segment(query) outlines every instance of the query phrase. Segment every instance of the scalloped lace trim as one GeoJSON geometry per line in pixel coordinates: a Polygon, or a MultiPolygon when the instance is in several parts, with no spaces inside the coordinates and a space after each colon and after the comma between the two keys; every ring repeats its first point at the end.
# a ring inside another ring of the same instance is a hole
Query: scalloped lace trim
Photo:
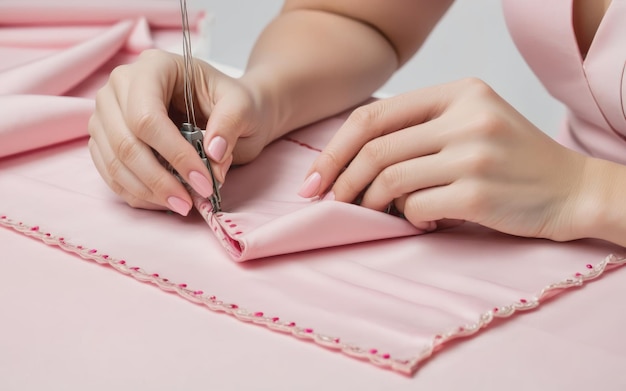
{"type": "Polygon", "coordinates": [[[423,347],[415,356],[408,358],[398,358],[379,350],[342,342],[341,338],[320,333],[310,328],[299,326],[295,322],[282,320],[277,316],[267,314],[261,311],[249,310],[238,305],[220,300],[215,296],[189,287],[184,283],[177,283],[137,266],[131,266],[127,261],[113,257],[96,249],[74,244],[63,238],[44,231],[38,226],[32,226],[11,219],[5,215],[0,215],[0,226],[11,228],[20,233],[40,240],[46,244],[56,246],[69,253],[76,254],[84,259],[107,265],[122,273],[142,282],[148,282],[167,292],[174,292],[188,301],[206,306],[209,310],[228,314],[242,321],[250,322],[303,339],[312,341],[319,345],[339,351],[349,356],[368,361],[378,366],[406,374],[414,374],[424,360],[432,356],[451,340],[474,335],[487,326],[496,318],[508,318],[517,313],[537,308],[543,301],[558,294],[566,289],[582,286],[585,282],[600,277],[604,272],[626,264],[626,257],[611,254],[596,265],[586,264],[584,272],[579,272],[563,280],[546,286],[532,298],[522,299],[509,305],[497,307],[480,314],[476,322],[463,325],[434,336],[430,344],[423,347]]]}

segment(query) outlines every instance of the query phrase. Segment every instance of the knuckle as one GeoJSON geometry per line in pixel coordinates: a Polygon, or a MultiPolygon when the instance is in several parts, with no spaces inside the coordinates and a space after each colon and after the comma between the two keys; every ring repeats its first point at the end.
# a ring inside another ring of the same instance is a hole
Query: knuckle
{"type": "Polygon", "coordinates": [[[132,118],[130,124],[131,131],[140,138],[144,140],[148,139],[154,132],[154,130],[156,127],[156,121],[157,117],[153,113],[147,112],[142,112],[132,118]]]}
{"type": "Polygon", "coordinates": [[[414,224],[422,221],[422,215],[423,217],[426,210],[425,202],[423,197],[408,196],[405,200],[402,208],[404,216],[412,223],[414,224]]]}
{"type": "Polygon", "coordinates": [[[167,189],[170,178],[166,175],[162,173],[152,176],[146,180],[147,188],[143,189],[140,194],[136,194],[137,197],[143,200],[149,200],[156,194],[161,194],[167,189]]]}
{"type": "Polygon", "coordinates": [[[319,167],[325,168],[329,168],[334,171],[341,171],[345,166],[341,161],[338,155],[335,151],[331,149],[327,149],[318,156],[317,162],[319,167]]]}
{"type": "Polygon", "coordinates": [[[465,87],[469,91],[480,96],[490,95],[494,93],[494,90],[486,82],[481,79],[474,77],[469,77],[461,80],[461,82],[465,87]]]}
{"type": "Polygon", "coordinates": [[[376,103],[372,103],[358,107],[352,112],[348,118],[348,121],[352,123],[355,127],[367,129],[367,126],[371,124],[381,117],[383,104],[379,102],[374,102],[376,103]]]}
{"type": "Polygon", "coordinates": [[[366,143],[362,148],[360,153],[364,159],[371,164],[376,165],[376,162],[380,161],[390,154],[391,150],[390,143],[384,138],[377,138],[366,143]]]}
{"type": "Polygon", "coordinates": [[[112,182],[115,182],[115,180],[120,174],[124,167],[123,163],[119,160],[119,159],[115,158],[106,163],[105,166],[105,171],[109,178],[111,178],[112,182]]]}
{"type": "Polygon", "coordinates": [[[404,171],[398,165],[394,165],[388,167],[381,171],[378,177],[379,182],[382,187],[389,193],[396,197],[401,194],[401,186],[405,181],[405,175],[404,171]]]}
{"type": "MultiPolygon", "coordinates": [[[[174,167],[178,169],[184,166],[184,164],[190,156],[185,149],[180,150],[180,149],[174,152],[171,156],[168,156],[168,160],[170,164],[174,167]]],[[[183,171],[178,171],[181,172],[185,172],[183,171]]]]}
{"type": "Polygon", "coordinates": [[[124,65],[119,65],[114,68],[110,73],[109,78],[111,81],[122,80],[126,78],[126,75],[130,66],[129,64],[122,64],[124,65]]]}
{"type": "Polygon", "coordinates": [[[125,200],[125,189],[116,181],[113,180],[109,182],[109,186],[112,191],[116,194],[122,196],[125,200]]]}
{"type": "Polygon", "coordinates": [[[490,152],[483,149],[477,149],[464,161],[464,165],[468,173],[475,176],[481,176],[490,171],[495,163],[494,159],[490,152]]]}
{"type": "Polygon", "coordinates": [[[476,115],[474,122],[474,129],[481,135],[488,137],[495,135],[503,129],[505,125],[500,117],[496,114],[487,110],[476,115]]]}
{"type": "Polygon", "coordinates": [[[134,160],[137,156],[140,150],[139,145],[136,139],[129,135],[123,137],[119,142],[115,148],[115,155],[119,161],[124,162],[130,162],[134,160]]]}

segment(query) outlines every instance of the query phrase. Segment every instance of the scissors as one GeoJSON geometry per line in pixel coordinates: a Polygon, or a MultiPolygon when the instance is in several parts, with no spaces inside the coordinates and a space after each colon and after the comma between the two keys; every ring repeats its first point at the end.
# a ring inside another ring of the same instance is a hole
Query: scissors
{"type": "Polygon", "coordinates": [[[202,132],[196,123],[194,108],[193,73],[193,62],[190,38],[190,30],[187,11],[187,4],[186,0],[180,0],[180,4],[182,20],[183,40],[184,80],[184,97],[187,121],[182,124],[179,129],[181,134],[194,148],[208,169],[210,174],[213,186],[213,194],[208,198],[211,204],[213,213],[221,212],[221,197],[219,189],[220,184],[216,179],[209,160],[204,150],[203,143],[204,137],[202,132]]]}

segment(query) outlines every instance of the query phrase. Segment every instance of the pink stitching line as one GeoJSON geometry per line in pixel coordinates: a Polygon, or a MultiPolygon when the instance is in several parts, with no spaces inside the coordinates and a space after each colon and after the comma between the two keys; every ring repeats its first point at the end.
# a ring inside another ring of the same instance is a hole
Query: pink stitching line
{"type": "Polygon", "coordinates": [[[531,299],[521,299],[517,302],[509,305],[494,308],[481,314],[475,323],[462,325],[445,333],[434,336],[430,345],[426,347],[415,357],[408,359],[397,359],[386,353],[382,353],[375,349],[365,349],[356,345],[342,342],[339,338],[317,333],[313,329],[296,326],[295,322],[281,321],[279,317],[266,316],[262,311],[249,311],[235,304],[223,302],[212,295],[208,295],[200,290],[189,289],[186,284],[176,284],[156,273],[149,273],[138,267],[130,267],[125,260],[115,258],[91,248],[72,244],[62,237],[58,237],[41,230],[39,226],[30,226],[20,222],[16,222],[5,215],[0,215],[0,225],[11,228],[20,233],[40,240],[49,245],[57,246],[67,252],[76,254],[82,258],[111,266],[116,270],[139,281],[152,283],[164,291],[176,293],[183,298],[197,304],[202,304],[212,311],[225,313],[233,316],[240,320],[263,325],[270,329],[287,333],[299,338],[312,341],[319,345],[337,350],[349,356],[366,360],[381,367],[407,374],[413,374],[418,368],[420,363],[434,354],[448,341],[473,335],[490,324],[495,318],[508,318],[517,313],[527,311],[539,307],[542,301],[569,288],[582,286],[585,282],[600,277],[604,272],[626,264],[626,257],[612,254],[596,265],[586,264],[586,271],[547,286],[531,299]]]}
{"type": "Polygon", "coordinates": [[[322,150],[320,149],[300,141],[291,137],[287,136],[283,136],[281,139],[286,141],[294,143],[311,150],[319,152],[322,152],[322,150]]]}

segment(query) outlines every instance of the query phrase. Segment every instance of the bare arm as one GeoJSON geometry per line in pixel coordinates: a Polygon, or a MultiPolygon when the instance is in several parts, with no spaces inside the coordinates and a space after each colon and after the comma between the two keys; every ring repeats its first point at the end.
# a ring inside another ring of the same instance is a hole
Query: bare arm
{"type": "Polygon", "coordinates": [[[272,139],[295,128],[341,111],[365,100],[417,51],[432,29],[449,7],[452,1],[404,0],[389,1],[369,0],[287,0],[280,14],[261,34],[251,54],[245,75],[241,80],[260,95],[260,102],[270,102],[263,107],[272,110],[272,139]]]}

